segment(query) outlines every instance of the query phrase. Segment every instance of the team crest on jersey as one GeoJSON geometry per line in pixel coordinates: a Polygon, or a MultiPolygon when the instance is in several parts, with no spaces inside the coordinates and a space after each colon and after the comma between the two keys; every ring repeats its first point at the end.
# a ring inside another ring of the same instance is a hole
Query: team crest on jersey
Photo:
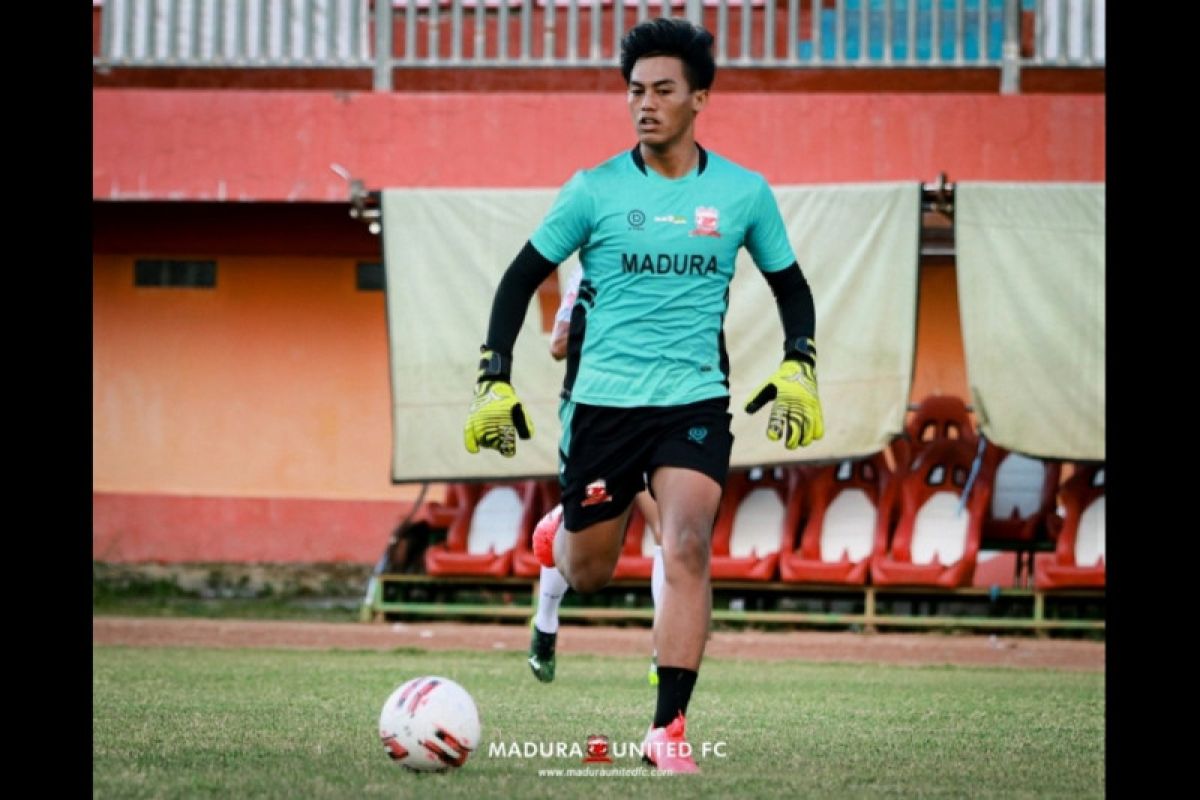
{"type": "Polygon", "coordinates": [[[585,489],[585,497],[580,504],[583,506],[590,506],[613,501],[611,496],[607,491],[605,479],[599,479],[588,484],[585,489]]]}
{"type": "Polygon", "coordinates": [[[690,236],[705,236],[719,238],[721,235],[718,230],[719,212],[715,207],[706,207],[702,206],[695,209],[695,228],[691,232],[690,236]]]}

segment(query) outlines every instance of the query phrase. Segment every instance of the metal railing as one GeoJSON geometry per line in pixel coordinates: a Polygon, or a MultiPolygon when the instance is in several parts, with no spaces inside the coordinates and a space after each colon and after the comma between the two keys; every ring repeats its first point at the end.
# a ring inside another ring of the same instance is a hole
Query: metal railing
{"type": "Polygon", "coordinates": [[[93,61],[97,67],[253,68],[272,67],[373,68],[376,90],[391,89],[391,69],[459,67],[611,67],[618,63],[620,37],[637,22],[659,15],[685,16],[715,33],[717,65],[727,68],[1002,68],[1002,90],[1015,92],[1021,67],[1102,67],[1105,62],[1105,0],[378,0],[103,0],[100,53],[93,61]]]}
{"type": "Polygon", "coordinates": [[[369,68],[375,65],[375,53],[369,45],[369,12],[367,0],[104,0],[101,21],[101,55],[96,64],[107,67],[274,68],[284,67],[369,68]]]}

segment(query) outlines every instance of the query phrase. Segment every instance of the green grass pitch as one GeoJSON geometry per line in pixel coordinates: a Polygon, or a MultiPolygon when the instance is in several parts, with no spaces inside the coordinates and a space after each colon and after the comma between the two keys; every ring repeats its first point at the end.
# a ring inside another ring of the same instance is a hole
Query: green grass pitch
{"type": "Polygon", "coordinates": [[[635,754],[592,769],[606,774],[550,776],[544,772],[587,768],[577,756],[514,755],[514,749],[583,746],[589,734],[607,735],[611,744],[640,741],[653,712],[655,692],[646,682],[647,658],[561,655],[554,684],[534,682],[520,652],[327,651],[98,647],[93,649],[93,795],[97,798],[505,798],[634,797],[941,798],[1104,797],[1104,673],[1067,671],[706,660],[689,711],[689,741],[698,748],[708,741],[713,754],[699,758],[700,776],[615,775],[612,771],[640,767],[635,754]],[[446,774],[418,775],[396,768],[386,756],[375,730],[381,705],[392,689],[409,678],[427,674],[443,675],[462,683],[477,701],[483,725],[483,744],[462,769],[446,774]]]}

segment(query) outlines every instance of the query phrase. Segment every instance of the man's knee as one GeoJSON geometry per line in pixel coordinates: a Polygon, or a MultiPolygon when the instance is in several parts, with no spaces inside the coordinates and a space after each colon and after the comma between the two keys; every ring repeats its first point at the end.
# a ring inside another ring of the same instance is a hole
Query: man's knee
{"type": "Polygon", "coordinates": [[[671,537],[673,546],[668,550],[673,554],[668,563],[672,562],[691,576],[696,577],[702,576],[708,572],[710,559],[710,542],[711,534],[708,526],[696,526],[675,531],[671,537]]]}
{"type": "Polygon", "coordinates": [[[611,578],[611,571],[606,572],[589,565],[576,570],[572,569],[570,575],[566,576],[572,589],[581,594],[593,593],[602,589],[608,584],[611,578]]]}

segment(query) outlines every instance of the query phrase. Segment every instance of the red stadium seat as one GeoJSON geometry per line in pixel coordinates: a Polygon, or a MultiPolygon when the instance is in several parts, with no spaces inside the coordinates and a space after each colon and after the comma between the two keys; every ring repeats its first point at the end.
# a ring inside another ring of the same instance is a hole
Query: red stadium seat
{"type": "Polygon", "coordinates": [[[987,480],[992,490],[991,502],[983,523],[983,546],[1009,550],[1004,544],[1030,544],[1036,540],[1048,538],[1048,520],[1053,513],[1061,472],[1059,464],[1029,457],[1006,449],[988,441],[985,445],[980,477],[987,480]]]}
{"type": "Polygon", "coordinates": [[[1035,562],[1034,588],[1041,590],[1106,586],[1105,541],[1105,470],[1103,464],[1079,468],[1063,485],[1060,494],[1064,514],[1054,554],[1048,558],[1038,558],[1035,562]]]}
{"type": "Polygon", "coordinates": [[[777,467],[733,472],[728,477],[718,512],[712,538],[711,577],[716,580],[771,581],[775,576],[780,552],[792,550],[802,510],[802,483],[796,471],[777,467]]]}
{"type": "Polygon", "coordinates": [[[930,395],[920,401],[912,411],[906,423],[904,439],[893,446],[893,450],[904,463],[897,465],[897,473],[903,473],[913,464],[928,445],[934,441],[943,439],[960,440],[967,442],[973,446],[977,444],[977,437],[967,406],[961,398],[949,395],[930,395]]]}
{"type": "Polygon", "coordinates": [[[797,549],[780,555],[780,577],[784,582],[862,585],[866,582],[872,555],[878,547],[879,538],[883,537],[885,547],[889,526],[886,511],[891,504],[883,502],[885,493],[892,489],[893,481],[885,459],[881,453],[864,459],[847,460],[822,468],[813,474],[809,484],[806,506],[807,520],[797,549]]]}
{"type": "Polygon", "coordinates": [[[623,547],[613,574],[613,579],[649,579],[652,573],[654,548],[656,544],[653,534],[635,501],[626,530],[623,547]]]}
{"type": "Polygon", "coordinates": [[[981,540],[983,518],[990,499],[990,486],[982,479],[976,480],[966,506],[959,512],[961,497],[972,466],[974,448],[969,441],[961,439],[942,439],[928,444],[898,485],[890,501],[898,505],[898,517],[889,552],[876,551],[871,562],[871,577],[874,584],[954,588],[970,585],[981,540]]]}
{"type": "Polygon", "coordinates": [[[512,574],[519,577],[539,577],[541,565],[532,551],[532,532],[543,516],[560,502],[561,490],[556,479],[537,481],[534,502],[535,509],[531,515],[532,521],[521,530],[513,555],[512,574]]]}
{"type": "Polygon", "coordinates": [[[522,531],[529,529],[537,520],[530,517],[535,513],[536,482],[531,481],[518,483],[454,484],[451,489],[457,496],[458,512],[448,528],[446,542],[429,546],[425,554],[426,572],[431,575],[446,576],[480,576],[505,577],[511,573],[513,554],[522,531]]]}

